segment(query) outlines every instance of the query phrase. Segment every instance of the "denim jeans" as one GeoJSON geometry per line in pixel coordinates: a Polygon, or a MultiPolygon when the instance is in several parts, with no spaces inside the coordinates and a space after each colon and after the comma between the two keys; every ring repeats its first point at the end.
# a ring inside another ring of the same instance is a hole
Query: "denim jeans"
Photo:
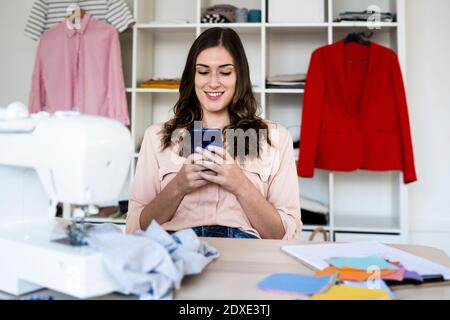
{"type": "MultiPolygon", "coordinates": [[[[207,237],[230,238],[243,238],[258,239],[258,237],[248,233],[242,231],[237,228],[228,227],[216,225],[211,226],[200,226],[192,228],[195,233],[200,237],[207,237]]],[[[169,235],[176,231],[168,231],[169,235]]]]}
{"type": "Polygon", "coordinates": [[[242,231],[237,228],[228,227],[217,225],[213,225],[211,226],[203,226],[193,227],[194,232],[200,237],[209,237],[232,238],[246,238],[257,239],[257,237],[251,234],[242,231]]]}

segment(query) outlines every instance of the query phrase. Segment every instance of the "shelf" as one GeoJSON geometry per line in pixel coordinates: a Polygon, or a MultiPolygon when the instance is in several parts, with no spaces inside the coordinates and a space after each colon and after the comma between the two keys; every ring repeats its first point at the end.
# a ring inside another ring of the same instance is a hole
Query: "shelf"
{"type": "Polygon", "coordinates": [[[253,86],[252,89],[254,93],[262,93],[263,89],[259,86],[253,86]]]}
{"type": "Polygon", "coordinates": [[[179,89],[173,89],[155,88],[137,88],[132,90],[135,92],[138,93],[179,93],[179,89]]]}
{"type": "Polygon", "coordinates": [[[398,217],[374,216],[365,216],[345,215],[337,213],[334,213],[334,219],[335,221],[333,230],[343,232],[362,232],[385,233],[400,233],[401,231],[399,223],[399,214],[398,217]]]}
{"type": "Polygon", "coordinates": [[[305,31],[311,31],[315,29],[327,29],[330,25],[333,27],[359,27],[363,28],[373,26],[379,26],[382,28],[393,28],[398,27],[398,22],[381,22],[376,24],[359,21],[351,22],[350,20],[345,22],[321,23],[310,24],[312,23],[198,23],[187,23],[183,24],[171,23],[140,23],[135,25],[134,28],[139,29],[159,29],[166,30],[189,29],[194,29],[198,27],[205,29],[215,27],[225,27],[236,29],[251,29],[258,30],[262,27],[266,27],[268,29],[274,29],[283,30],[287,29],[291,30],[296,29],[302,29],[305,31]]]}
{"type": "Polygon", "coordinates": [[[304,89],[298,89],[300,88],[292,89],[288,89],[282,88],[278,89],[272,88],[267,89],[267,88],[264,90],[266,94],[267,93],[286,94],[302,94],[304,93],[304,89]]]}
{"type": "MultiPolygon", "coordinates": [[[[323,0],[326,8],[324,18],[320,23],[264,22],[269,18],[267,1],[247,0],[243,2],[234,1],[242,7],[261,7],[263,21],[259,23],[200,23],[201,14],[207,6],[219,3],[218,1],[182,0],[134,0],[138,22],[133,28],[133,51],[132,60],[133,75],[127,93],[131,96],[133,113],[134,168],[139,155],[137,151],[146,129],[151,124],[166,121],[179,94],[179,89],[137,88],[139,82],[148,78],[173,78],[181,76],[189,49],[196,36],[205,30],[215,27],[233,28],[240,36],[249,61],[252,90],[263,112],[263,117],[281,124],[286,128],[298,125],[301,120],[304,89],[296,88],[266,88],[266,78],[271,75],[307,72],[311,55],[317,48],[336,42],[352,31],[372,31],[368,28],[380,26],[381,30],[374,29],[373,41],[399,52],[400,61],[404,60],[404,8],[406,0],[376,0],[370,4],[378,5],[383,12],[395,12],[400,22],[379,22],[353,21],[333,22],[340,12],[361,10],[366,5],[354,0],[323,0]]],[[[356,237],[361,234],[403,235],[408,226],[403,225],[407,211],[404,207],[406,192],[396,176],[373,174],[339,174],[316,168],[313,178],[298,178],[301,195],[328,204],[330,208],[329,225],[304,225],[303,230],[307,235],[319,227],[324,228],[334,240],[335,233],[342,233],[338,237],[356,237]]],[[[294,149],[294,157],[298,163],[299,149],[294,149]]]]}
{"type": "Polygon", "coordinates": [[[186,24],[182,24],[166,23],[168,24],[162,23],[149,23],[147,24],[136,24],[133,28],[140,29],[162,29],[167,30],[174,29],[172,30],[183,29],[195,29],[198,25],[193,23],[186,24]]]}
{"type": "Polygon", "coordinates": [[[268,29],[304,29],[306,32],[314,29],[323,29],[327,28],[331,25],[333,27],[359,27],[363,28],[373,26],[379,26],[382,28],[393,28],[398,27],[398,22],[389,22],[371,23],[360,21],[351,22],[350,20],[345,22],[321,23],[310,24],[306,23],[198,23],[200,24],[192,23],[181,24],[171,23],[144,23],[136,24],[133,28],[140,29],[194,29],[198,27],[205,29],[215,27],[225,27],[237,29],[253,29],[258,30],[262,27],[266,27],[268,29]]]}
{"type": "Polygon", "coordinates": [[[236,31],[241,34],[249,33],[252,34],[259,34],[261,31],[261,23],[201,23],[200,26],[201,29],[204,30],[215,27],[230,28],[234,29],[236,31]]]}
{"type": "Polygon", "coordinates": [[[199,24],[201,28],[223,27],[236,28],[252,28],[257,29],[261,28],[262,24],[260,23],[201,23],[199,24]]]}
{"type": "Polygon", "coordinates": [[[264,26],[266,26],[268,28],[279,28],[284,27],[305,28],[321,28],[328,27],[329,25],[329,23],[325,22],[323,23],[265,23],[264,26]]]}
{"type": "Polygon", "coordinates": [[[382,28],[394,28],[398,27],[398,23],[396,22],[389,22],[371,23],[361,21],[353,22],[347,21],[345,22],[333,22],[332,25],[334,27],[338,27],[336,28],[343,27],[351,27],[366,28],[378,26],[382,28]]]}
{"type": "Polygon", "coordinates": [[[190,33],[196,36],[197,24],[171,24],[139,24],[134,26],[135,30],[141,33],[156,34],[160,34],[162,35],[167,34],[190,33]]]}
{"type": "Polygon", "coordinates": [[[328,23],[307,24],[303,24],[299,23],[298,24],[286,23],[266,23],[265,26],[268,32],[303,32],[308,33],[323,32],[327,32],[327,30],[330,24],[328,23]]]}

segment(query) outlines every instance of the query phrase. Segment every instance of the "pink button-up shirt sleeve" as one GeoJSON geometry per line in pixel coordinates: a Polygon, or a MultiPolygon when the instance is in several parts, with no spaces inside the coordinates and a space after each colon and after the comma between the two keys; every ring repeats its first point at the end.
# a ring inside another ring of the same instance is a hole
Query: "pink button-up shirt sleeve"
{"type": "Polygon", "coordinates": [[[44,83],[42,79],[42,70],[43,64],[41,57],[41,42],[39,42],[35,59],[34,71],[32,76],[30,92],[28,105],[30,113],[34,113],[38,112],[42,110],[42,106],[46,106],[45,97],[45,92],[44,83]]]}
{"type": "Polygon", "coordinates": [[[121,51],[119,37],[117,30],[113,29],[112,28],[110,57],[108,83],[108,92],[107,96],[109,103],[109,117],[116,119],[125,125],[130,125],[128,108],[125,90],[121,57],[121,51]]]}
{"type": "Polygon", "coordinates": [[[161,127],[157,125],[154,125],[146,130],[139,155],[132,187],[129,198],[129,206],[127,215],[126,232],[131,233],[141,230],[140,223],[140,216],[144,207],[155,198],[160,191],[160,182],[158,172],[159,168],[156,156],[159,151],[157,146],[155,146],[154,142],[158,142],[158,133],[161,127]]]}
{"type": "Polygon", "coordinates": [[[293,151],[293,143],[292,138],[286,129],[279,126],[278,135],[276,135],[276,141],[272,141],[277,149],[277,159],[274,167],[275,173],[271,175],[269,182],[269,186],[267,194],[267,200],[275,207],[279,214],[285,230],[285,234],[283,240],[299,239],[302,226],[300,210],[299,192],[298,179],[296,173],[295,161],[293,151]]]}

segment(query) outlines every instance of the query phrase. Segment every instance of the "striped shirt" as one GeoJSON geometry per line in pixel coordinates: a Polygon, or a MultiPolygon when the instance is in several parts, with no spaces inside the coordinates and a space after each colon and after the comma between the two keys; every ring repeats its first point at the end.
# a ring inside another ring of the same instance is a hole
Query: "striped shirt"
{"type": "Polygon", "coordinates": [[[25,34],[34,40],[38,40],[43,32],[64,19],[67,15],[66,10],[69,5],[78,3],[80,7],[88,12],[93,16],[100,20],[104,20],[111,24],[121,33],[131,25],[136,23],[127,5],[124,0],[35,0],[30,14],[27,21],[25,29],[25,34]]]}

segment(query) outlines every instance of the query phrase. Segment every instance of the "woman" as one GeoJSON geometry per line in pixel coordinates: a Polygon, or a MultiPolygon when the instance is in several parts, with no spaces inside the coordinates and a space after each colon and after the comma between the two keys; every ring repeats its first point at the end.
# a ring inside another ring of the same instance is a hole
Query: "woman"
{"type": "Polygon", "coordinates": [[[276,124],[256,117],[257,103],[252,91],[248,63],[242,43],[236,32],[228,28],[212,28],[203,32],[194,42],[189,52],[181,81],[179,98],[174,108],[174,117],[162,125],[153,125],[146,130],[139,157],[134,181],[129,200],[129,209],[126,228],[128,233],[146,229],[154,219],[168,231],[192,228],[200,236],[284,239],[298,239],[301,228],[298,184],[294,161],[292,140],[286,129],[276,124]],[[198,149],[188,156],[185,142],[191,140],[186,136],[194,127],[198,120],[203,128],[221,128],[223,135],[223,148],[216,146],[205,149],[198,149]],[[234,136],[228,133],[244,133],[244,140],[241,135],[234,136]]]}

